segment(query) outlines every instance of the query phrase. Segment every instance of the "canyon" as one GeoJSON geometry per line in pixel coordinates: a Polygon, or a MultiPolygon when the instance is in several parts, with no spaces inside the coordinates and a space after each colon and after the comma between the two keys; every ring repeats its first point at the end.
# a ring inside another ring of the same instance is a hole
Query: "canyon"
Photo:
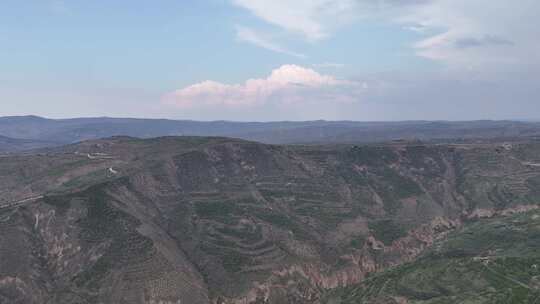
{"type": "MultiPolygon", "coordinates": [[[[325,303],[330,293],[368,282],[372,276],[416,261],[471,223],[535,212],[540,201],[540,166],[540,141],[531,138],[433,143],[400,141],[372,144],[274,145],[220,137],[182,137],[141,138],[112,137],[0,157],[0,303],[325,303]]],[[[357,301],[344,295],[342,299],[355,303],[379,303],[357,301]]]]}

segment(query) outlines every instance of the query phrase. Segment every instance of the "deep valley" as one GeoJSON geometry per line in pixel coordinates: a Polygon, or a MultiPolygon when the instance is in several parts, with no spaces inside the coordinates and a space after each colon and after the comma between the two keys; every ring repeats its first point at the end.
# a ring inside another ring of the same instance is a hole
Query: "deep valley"
{"type": "Polygon", "coordinates": [[[540,197],[540,141],[526,137],[512,142],[492,140],[449,143],[394,142],[378,144],[272,145],[219,137],[166,137],[150,139],[114,137],[21,154],[0,156],[0,303],[382,303],[533,303],[538,295],[535,270],[526,270],[538,260],[537,209],[540,197]],[[455,276],[462,276],[486,292],[473,297],[455,276]]]}

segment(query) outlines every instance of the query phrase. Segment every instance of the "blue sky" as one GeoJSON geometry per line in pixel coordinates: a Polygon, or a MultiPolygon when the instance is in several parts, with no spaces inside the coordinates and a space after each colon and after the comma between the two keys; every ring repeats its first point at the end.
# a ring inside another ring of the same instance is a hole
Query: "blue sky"
{"type": "Polygon", "coordinates": [[[3,0],[0,7],[0,115],[36,114],[50,117],[105,116],[158,117],[181,119],[273,120],[336,119],[371,120],[540,118],[539,88],[534,79],[538,74],[538,38],[540,22],[536,21],[540,6],[536,1],[524,0],[517,5],[503,0],[476,0],[473,4],[465,0],[295,0],[175,0],[147,1],[3,0]]]}

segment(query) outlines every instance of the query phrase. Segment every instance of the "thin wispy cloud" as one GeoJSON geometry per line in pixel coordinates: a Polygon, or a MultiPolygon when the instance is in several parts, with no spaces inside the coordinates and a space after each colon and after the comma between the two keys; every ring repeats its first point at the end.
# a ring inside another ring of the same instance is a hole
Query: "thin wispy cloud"
{"type": "Polygon", "coordinates": [[[275,52],[292,56],[299,58],[306,58],[306,55],[291,51],[282,46],[254,30],[250,28],[241,26],[236,26],[236,36],[239,41],[247,42],[259,47],[275,52]]]}
{"type": "Polygon", "coordinates": [[[318,41],[328,37],[335,28],[347,23],[354,19],[357,15],[357,11],[360,2],[353,0],[303,0],[299,1],[281,0],[274,0],[270,1],[260,0],[232,0],[233,4],[248,10],[253,14],[268,23],[279,27],[289,32],[300,35],[310,41],[318,41]]]}
{"type": "Polygon", "coordinates": [[[540,36],[540,22],[538,22],[537,13],[540,9],[540,2],[533,0],[524,0],[519,2],[484,0],[471,1],[467,0],[432,0],[417,4],[414,9],[398,10],[394,21],[406,24],[409,28],[418,28],[427,33],[436,33],[427,36],[416,43],[414,47],[418,55],[430,59],[441,62],[454,69],[473,68],[484,69],[503,68],[509,65],[540,65],[540,40],[531,38],[540,36]]]}
{"type": "Polygon", "coordinates": [[[511,46],[515,44],[512,41],[494,36],[489,35],[485,35],[480,37],[466,37],[455,40],[455,46],[459,48],[484,47],[499,46],[511,46]]]}
{"type": "Polygon", "coordinates": [[[361,26],[361,22],[374,21],[381,23],[401,25],[401,29],[414,31],[419,34],[419,39],[412,47],[418,56],[441,62],[453,68],[477,67],[492,65],[497,62],[504,64],[532,60],[540,64],[540,40],[531,38],[540,36],[540,24],[537,20],[537,13],[540,9],[540,2],[533,0],[524,0],[517,3],[509,1],[477,0],[387,0],[369,1],[347,0],[321,0],[299,1],[277,0],[270,1],[262,0],[231,0],[234,5],[246,9],[261,20],[293,35],[298,35],[311,42],[319,42],[331,36],[343,26],[357,22],[357,26],[361,26]]]}

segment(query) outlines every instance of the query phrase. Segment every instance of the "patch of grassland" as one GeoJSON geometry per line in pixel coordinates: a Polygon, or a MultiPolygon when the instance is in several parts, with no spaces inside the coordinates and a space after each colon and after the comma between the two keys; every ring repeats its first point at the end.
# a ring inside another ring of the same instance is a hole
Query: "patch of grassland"
{"type": "Polygon", "coordinates": [[[406,230],[394,221],[392,220],[382,220],[369,223],[369,227],[373,233],[376,238],[381,241],[386,245],[391,245],[393,241],[405,236],[407,234],[406,230]]]}
{"type": "Polygon", "coordinates": [[[102,256],[91,266],[74,278],[74,282],[78,287],[86,286],[90,288],[96,288],[100,285],[100,281],[106,277],[112,270],[123,265],[128,265],[135,259],[145,256],[151,255],[155,249],[151,240],[141,235],[136,231],[136,227],[140,224],[138,221],[122,211],[112,206],[110,202],[111,198],[107,195],[106,190],[108,186],[113,184],[110,182],[90,187],[84,191],[77,194],[77,197],[82,197],[87,204],[87,215],[77,223],[80,228],[80,238],[89,246],[93,246],[97,244],[107,244],[102,256]]]}
{"type": "Polygon", "coordinates": [[[453,303],[478,304],[498,303],[503,304],[531,304],[540,302],[540,212],[532,212],[504,218],[477,221],[469,223],[461,230],[450,235],[447,241],[441,242],[425,255],[416,261],[372,276],[362,283],[356,286],[335,291],[331,299],[339,299],[339,303],[347,304],[358,303],[390,303],[397,304],[397,298],[406,298],[410,304],[449,304],[453,303]]]}

